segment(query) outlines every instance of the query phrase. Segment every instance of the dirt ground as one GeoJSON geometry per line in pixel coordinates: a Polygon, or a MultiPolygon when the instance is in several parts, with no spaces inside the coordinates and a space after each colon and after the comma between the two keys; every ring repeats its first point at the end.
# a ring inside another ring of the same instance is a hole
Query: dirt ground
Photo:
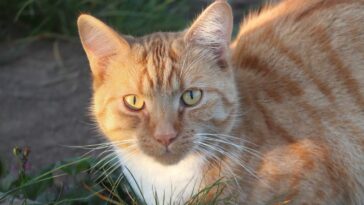
{"type": "Polygon", "coordinates": [[[14,161],[11,150],[15,146],[27,146],[31,147],[30,163],[33,170],[44,166],[49,163],[70,157],[81,156],[85,151],[80,149],[66,147],[66,145],[83,145],[99,143],[103,141],[102,137],[97,132],[89,114],[88,109],[91,93],[88,63],[80,44],[78,41],[36,41],[26,45],[0,44],[0,159],[7,162],[14,161]]]}

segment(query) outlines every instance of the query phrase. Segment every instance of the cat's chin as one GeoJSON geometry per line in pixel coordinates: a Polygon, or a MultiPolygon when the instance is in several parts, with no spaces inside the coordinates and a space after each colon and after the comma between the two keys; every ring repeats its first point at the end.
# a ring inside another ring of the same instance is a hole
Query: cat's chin
{"type": "Polygon", "coordinates": [[[186,157],[187,153],[180,153],[174,152],[166,149],[157,153],[153,152],[149,153],[148,151],[144,151],[145,154],[151,157],[156,161],[163,165],[173,165],[177,164],[186,157]]]}
{"type": "Polygon", "coordinates": [[[157,162],[163,165],[173,165],[177,164],[182,160],[190,153],[189,149],[180,149],[181,147],[176,144],[172,143],[168,148],[163,146],[157,146],[157,145],[151,148],[150,146],[145,146],[141,145],[140,148],[144,154],[152,158],[157,162]]]}
{"type": "Polygon", "coordinates": [[[174,154],[169,152],[167,152],[163,154],[158,156],[153,156],[154,159],[160,163],[164,165],[174,165],[178,163],[179,162],[184,159],[185,155],[178,154],[174,154]]]}

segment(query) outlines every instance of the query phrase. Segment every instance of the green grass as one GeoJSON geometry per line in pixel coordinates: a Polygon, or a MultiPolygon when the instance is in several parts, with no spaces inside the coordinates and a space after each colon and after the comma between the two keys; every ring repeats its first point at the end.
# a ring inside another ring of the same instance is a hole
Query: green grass
{"type": "Polygon", "coordinates": [[[0,39],[9,39],[27,37],[37,35],[47,35],[76,36],[77,32],[76,23],[77,16],[83,13],[91,14],[101,19],[124,34],[141,35],[154,31],[167,31],[183,29],[189,20],[187,14],[190,13],[191,5],[188,0],[179,1],[175,0],[118,0],[0,0],[0,27],[0,39]]]}
{"type": "MultiPolygon", "coordinates": [[[[147,205],[142,198],[138,198],[136,193],[141,190],[133,190],[130,184],[123,175],[120,165],[115,156],[107,154],[101,159],[98,157],[78,157],[49,164],[46,168],[37,170],[30,171],[27,167],[29,154],[29,148],[16,148],[13,153],[16,160],[16,164],[4,164],[0,159],[0,204],[5,201],[5,204],[20,204],[39,205],[48,204],[57,205],[61,204],[76,205],[147,205]],[[55,182],[61,178],[62,183],[55,182]]],[[[200,189],[185,202],[179,204],[184,205],[199,205],[236,204],[234,196],[240,192],[236,191],[232,196],[228,196],[222,195],[228,183],[227,179],[221,178],[213,183],[200,189]]],[[[289,193],[282,195],[273,197],[266,205],[280,205],[289,204],[291,200],[287,200],[289,193]]],[[[155,204],[162,205],[177,204],[170,199],[166,199],[162,198],[162,204],[158,204],[158,196],[156,192],[155,204]]]]}
{"type": "MultiPolygon", "coordinates": [[[[28,148],[14,148],[14,156],[17,162],[11,166],[7,166],[0,162],[0,203],[6,201],[7,204],[63,204],[78,205],[87,204],[102,205],[106,204],[123,205],[146,205],[145,201],[137,197],[136,193],[131,187],[129,183],[123,175],[120,168],[113,166],[119,164],[113,156],[101,160],[96,158],[86,157],[81,157],[60,161],[49,165],[45,168],[40,170],[35,170],[35,173],[30,173],[27,168],[29,153],[28,148]],[[56,183],[56,179],[68,177],[67,182],[62,184],[56,183]],[[13,169],[8,169],[5,167],[13,167],[13,169]]],[[[221,178],[214,183],[204,188],[190,198],[184,205],[207,205],[224,204],[231,199],[226,198],[218,199],[226,185],[221,178]],[[214,198],[207,202],[206,195],[211,192],[216,193],[214,198]]],[[[168,204],[173,199],[166,199],[164,204],[168,204]]]]}

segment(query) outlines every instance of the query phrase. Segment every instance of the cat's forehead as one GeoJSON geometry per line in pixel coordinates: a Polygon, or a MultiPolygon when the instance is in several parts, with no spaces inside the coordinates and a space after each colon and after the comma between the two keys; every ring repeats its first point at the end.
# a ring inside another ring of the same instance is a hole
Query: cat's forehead
{"type": "Polygon", "coordinates": [[[148,47],[148,46],[152,46],[153,43],[161,42],[165,44],[169,44],[174,41],[177,40],[182,39],[180,38],[184,35],[183,34],[182,32],[156,32],[154,33],[149,34],[139,37],[135,38],[135,42],[141,43],[142,44],[148,47]]]}
{"type": "MultiPolygon", "coordinates": [[[[154,33],[140,37],[134,38],[131,46],[134,53],[140,55],[139,58],[154,57],[154,56],[159,57],[170,58],[177,58],[181,51],[183,48],[183,44],[182,33],[178,32],[158,32],[154,33]]],[[[178,59],[171,59],[176,60],[178,59]]]]}
{"type": "Polygon", "coordinates": [[[181,33],[170,33],[161,32],[155,33],[134,39],[131,49],[141,70],[139,77],[139,88],[140,92],[146,94],[156,92],[165,92],[172,93],[181,89],[182,84],[180,77],[180,57],[183,47],[181,33]]]}

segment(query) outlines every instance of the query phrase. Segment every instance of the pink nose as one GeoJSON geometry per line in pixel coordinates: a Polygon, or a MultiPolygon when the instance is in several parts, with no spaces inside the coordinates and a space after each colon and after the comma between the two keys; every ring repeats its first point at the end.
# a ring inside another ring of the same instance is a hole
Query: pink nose
{"type": "Polygon", "coordinates": [[[160,143],[166,146],[168,146],[170,144],[176,139],[177,135],[176,133],[170,133],[168,134],[163,134],[155,135],[154,138],[160,143]]]}

